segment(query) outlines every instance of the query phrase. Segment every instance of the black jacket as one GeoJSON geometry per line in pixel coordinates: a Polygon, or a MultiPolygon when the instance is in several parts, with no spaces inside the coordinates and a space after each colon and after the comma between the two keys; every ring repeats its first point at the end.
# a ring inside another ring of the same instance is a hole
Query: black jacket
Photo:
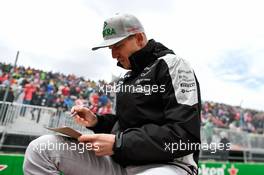
{"type": "Polygon", "coordinates": [[[176,144],[185,143],[189,144],[193,143],[200,144],[200,115],[201,105],[199,85],[193,71],[186,62],[160,43],[150,40],[144,48],[132,55],[129,59],[131,63],[132,71],[130,71],[119,81],[117,86],[116,115],[110,115],[98,116],[99,123],[92,129],[97,133],[112,133],[116,134],[116,142],[121,145],[115,144],[113,159],[123,166],[155,163],[178,162],[183,162],[197,167],[199,152],[198,148],[193,148],[189,150],[175,150],[176,144]],[[167,149],[174,144],[174,151],[167,149]]]}

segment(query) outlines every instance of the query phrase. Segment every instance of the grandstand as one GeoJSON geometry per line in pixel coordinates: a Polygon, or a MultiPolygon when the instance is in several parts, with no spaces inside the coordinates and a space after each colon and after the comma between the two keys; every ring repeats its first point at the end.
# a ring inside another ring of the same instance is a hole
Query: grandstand
{"type": "MultiPolygon", "coordinates": [[[[107,93],[100,91],[100,87],[113,84],[102,81],[98,81],[86,80],[82,77],[78,77],[74,75],[66,75],[59,73],[46,72],[32,68],[26,68],[22,66],[14,68],[11,64],[0,63],[0,150],[3,154],[0,157],[0,174],[21,174],[21,164],[23,160],[23,154],[30,141],[43,134],[52,133],[44,127],[50,127],[69,126],[78,130],[83,133],[90,133],[91,131],[75,124],[70,116],[69,111],[74,104],[88,105],[93,112],[100,114],[114,113],[115,96],[111,93],[107,93]],[[9,91],[6,100],[3,102],[5,91],[9,91]],[[20,163],[16,166],[11,163],[13,159],[20,163]],[[14,170],[7,170],[7,165],[9,168],[14,170]],[[13,70],[11,74],[9,72],[13,70]]],[[[206,174],[210,171],[217,172],[224,174],[230,171],[235,171],[235,167],[252,168],[249,164],[241,164],[244,163],[255,163],[254,166],[261,166],[263,169],[263,164],[256,164],[256,162],[264,162],[264,112],[251,109],[245,109],[238,106],[233,106],[225,104],[205,101],[203,104],[201,119],[202,119],[202,142],[215,147],[208,149],[202,149],[200,158],[203,162],[200,165],[200,174],[206,174]],[[225,149],[221,151],[211,143],[230,143],[230,150],[225,149]],[[208,170],[214,166],[215,170],[208,170]],[[232,162],[241,162],[235,164],[232,162]]],[[[257,168],[252,167],[257,174],[257,168]]]]}

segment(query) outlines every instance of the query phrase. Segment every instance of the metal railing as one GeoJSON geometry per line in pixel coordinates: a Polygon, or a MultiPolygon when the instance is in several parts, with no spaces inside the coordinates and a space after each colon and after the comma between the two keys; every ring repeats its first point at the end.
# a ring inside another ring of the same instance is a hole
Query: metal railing
{"type": "MultiPolygon", "coordinates": [[[[2,109],[0,112],[0,147],[8,146],[4,144],[5,139],[8,134],[27,135],[34,136],[38,136],[46,134],[53,133],[53,132],[46,129],[47,126],[52,128],[57,127],[68,126],[73,128],[83,133],[91,133],[91,131],[85,128],[74,123],[73,118],[71,117],[69,112],[61,111],[63,110],[53,108],[37,106],[28,105],[15,103],[5,102],[6,103],[0,102],[0,108],[2,109]]],[[[7,145],[10,147],[16,147],[16,145],[7,145]]]]}
{"type": "Polygon", "coordinates": [[[201,150],[201,152],[200,157],[204,159],[218,159],[218,157],[221,161],[223,158],[223,154],[227,153],[225,158],[223,159],[229,159],[246,162],[251,161],[264,161],[264,136],[259,134],[248,133],[248,132],[229,129],[218,128],[214,128],[211,137],[207,135],[205,134],[207,133],[204,128],[203,129],[202,127],[201,132],[202,143],[205,143],[210,144],[214,143],[215,145],[219,145],[220,142],[221,144],[221,139],[225,138],[230,144],[230,149],[228,150],[223,151],[218,148],[216,153],[213,153],[209,151],[201,150]],[[231,155],[229,154],[233,152],[238,152],[242,153],[242,156],[237,156],[231,155]],[[208,140],[212,141],[209,143],[208,140]],[[258,156],[254,155],[258,154],[258,156]]]}

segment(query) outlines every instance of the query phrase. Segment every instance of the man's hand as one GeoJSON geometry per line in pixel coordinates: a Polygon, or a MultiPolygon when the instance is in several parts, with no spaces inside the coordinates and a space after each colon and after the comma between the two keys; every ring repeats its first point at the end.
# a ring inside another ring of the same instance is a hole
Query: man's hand
{"type": "Polygon", "coordinates": [[[80,106],[73,106],[71,110],[71,114],[72,114],[74,119],[77,124],[87,127],[92,127],[96,125],[98,121],[96,116],[91,110],[86,107],[80,106]]]}
{"type": "Polygon", "coordinates": [[[95,152],[96,156],[110,156],[114,154],[113,149],[114,144],[115,140],[115,135],[111,134],[86,134],[88,135],[83,135],[78,138],[79,141],[82,142],[87,142],[92,143],[94,152],[95,152]]]}

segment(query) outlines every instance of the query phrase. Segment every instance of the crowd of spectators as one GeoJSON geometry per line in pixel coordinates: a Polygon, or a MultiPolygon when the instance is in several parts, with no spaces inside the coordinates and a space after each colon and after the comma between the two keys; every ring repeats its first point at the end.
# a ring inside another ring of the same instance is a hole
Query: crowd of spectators
{"type": "MultiPolygon", "coordinates": [[[[11,64],[0,63],[0,100],[3,100],[5,89],[10,84],[9,94],[6,101],[12,102],[14,101],[19,103],[42,106],[52,107],[66,111],[70,110],[73,105],[82,105],[89,106],[92,111],[99,114],[108,114],[113,112],[113,107],[114,93],[106,93],[99,88],[110,84],[102,80],[97,82],[73,75],[66,75],[59,73],[48,72],[28,67],[28,68],[21,66],[15,68],[15,70],[11,64]],[[11,77],[9,77],[10,73],[8,72],[12,72],[11,77]]],[[[214,127],[227,128],[255,133],[263,134],[264,128],[264,113],[259,111],[249,109],[245,109],[238,106],[233,106],[225,104],[212,102],[203,102],[202,113],[201,112],[202,125],[206,128],[208,132],[214,127]]]]}
{"type": "Polygon", "coordinates": [[[237,131],[246,131],[252,133],[264,134],[264,112],[255,110],[242,108],[239,106],[233,106],[221,103],[209,102],[203,102],[202,113],[201,117],[203,126],[210,132],[210,128],[216,127],[221,128],[225,128],[237,131]]]}
{"type": "Polygon", "coordinates": [[[3,100],[3,98],[6,87],[10,86],[9,90],[8,99],[5,101],[34,105],[50,107],[61,109],[65,111],[69,111],[73,105],[80,105],[89,106],[93,112],[100,114],[107,114],[112,113],[112,106],[114,95],[110,93],[107,94],[99,88],[108,84],[104,81],[100,80],[97,82],[89,80],[86,80],[82,77],[78,77],[72,74],[70,75],[66,75],[59,73],[48,72],[28,67],[28,68],[21,66],[15,68],[10,64],[0,63],[0,100],[3,100]],[[11,74],[8,72],[12,72],[11,74]]]}

